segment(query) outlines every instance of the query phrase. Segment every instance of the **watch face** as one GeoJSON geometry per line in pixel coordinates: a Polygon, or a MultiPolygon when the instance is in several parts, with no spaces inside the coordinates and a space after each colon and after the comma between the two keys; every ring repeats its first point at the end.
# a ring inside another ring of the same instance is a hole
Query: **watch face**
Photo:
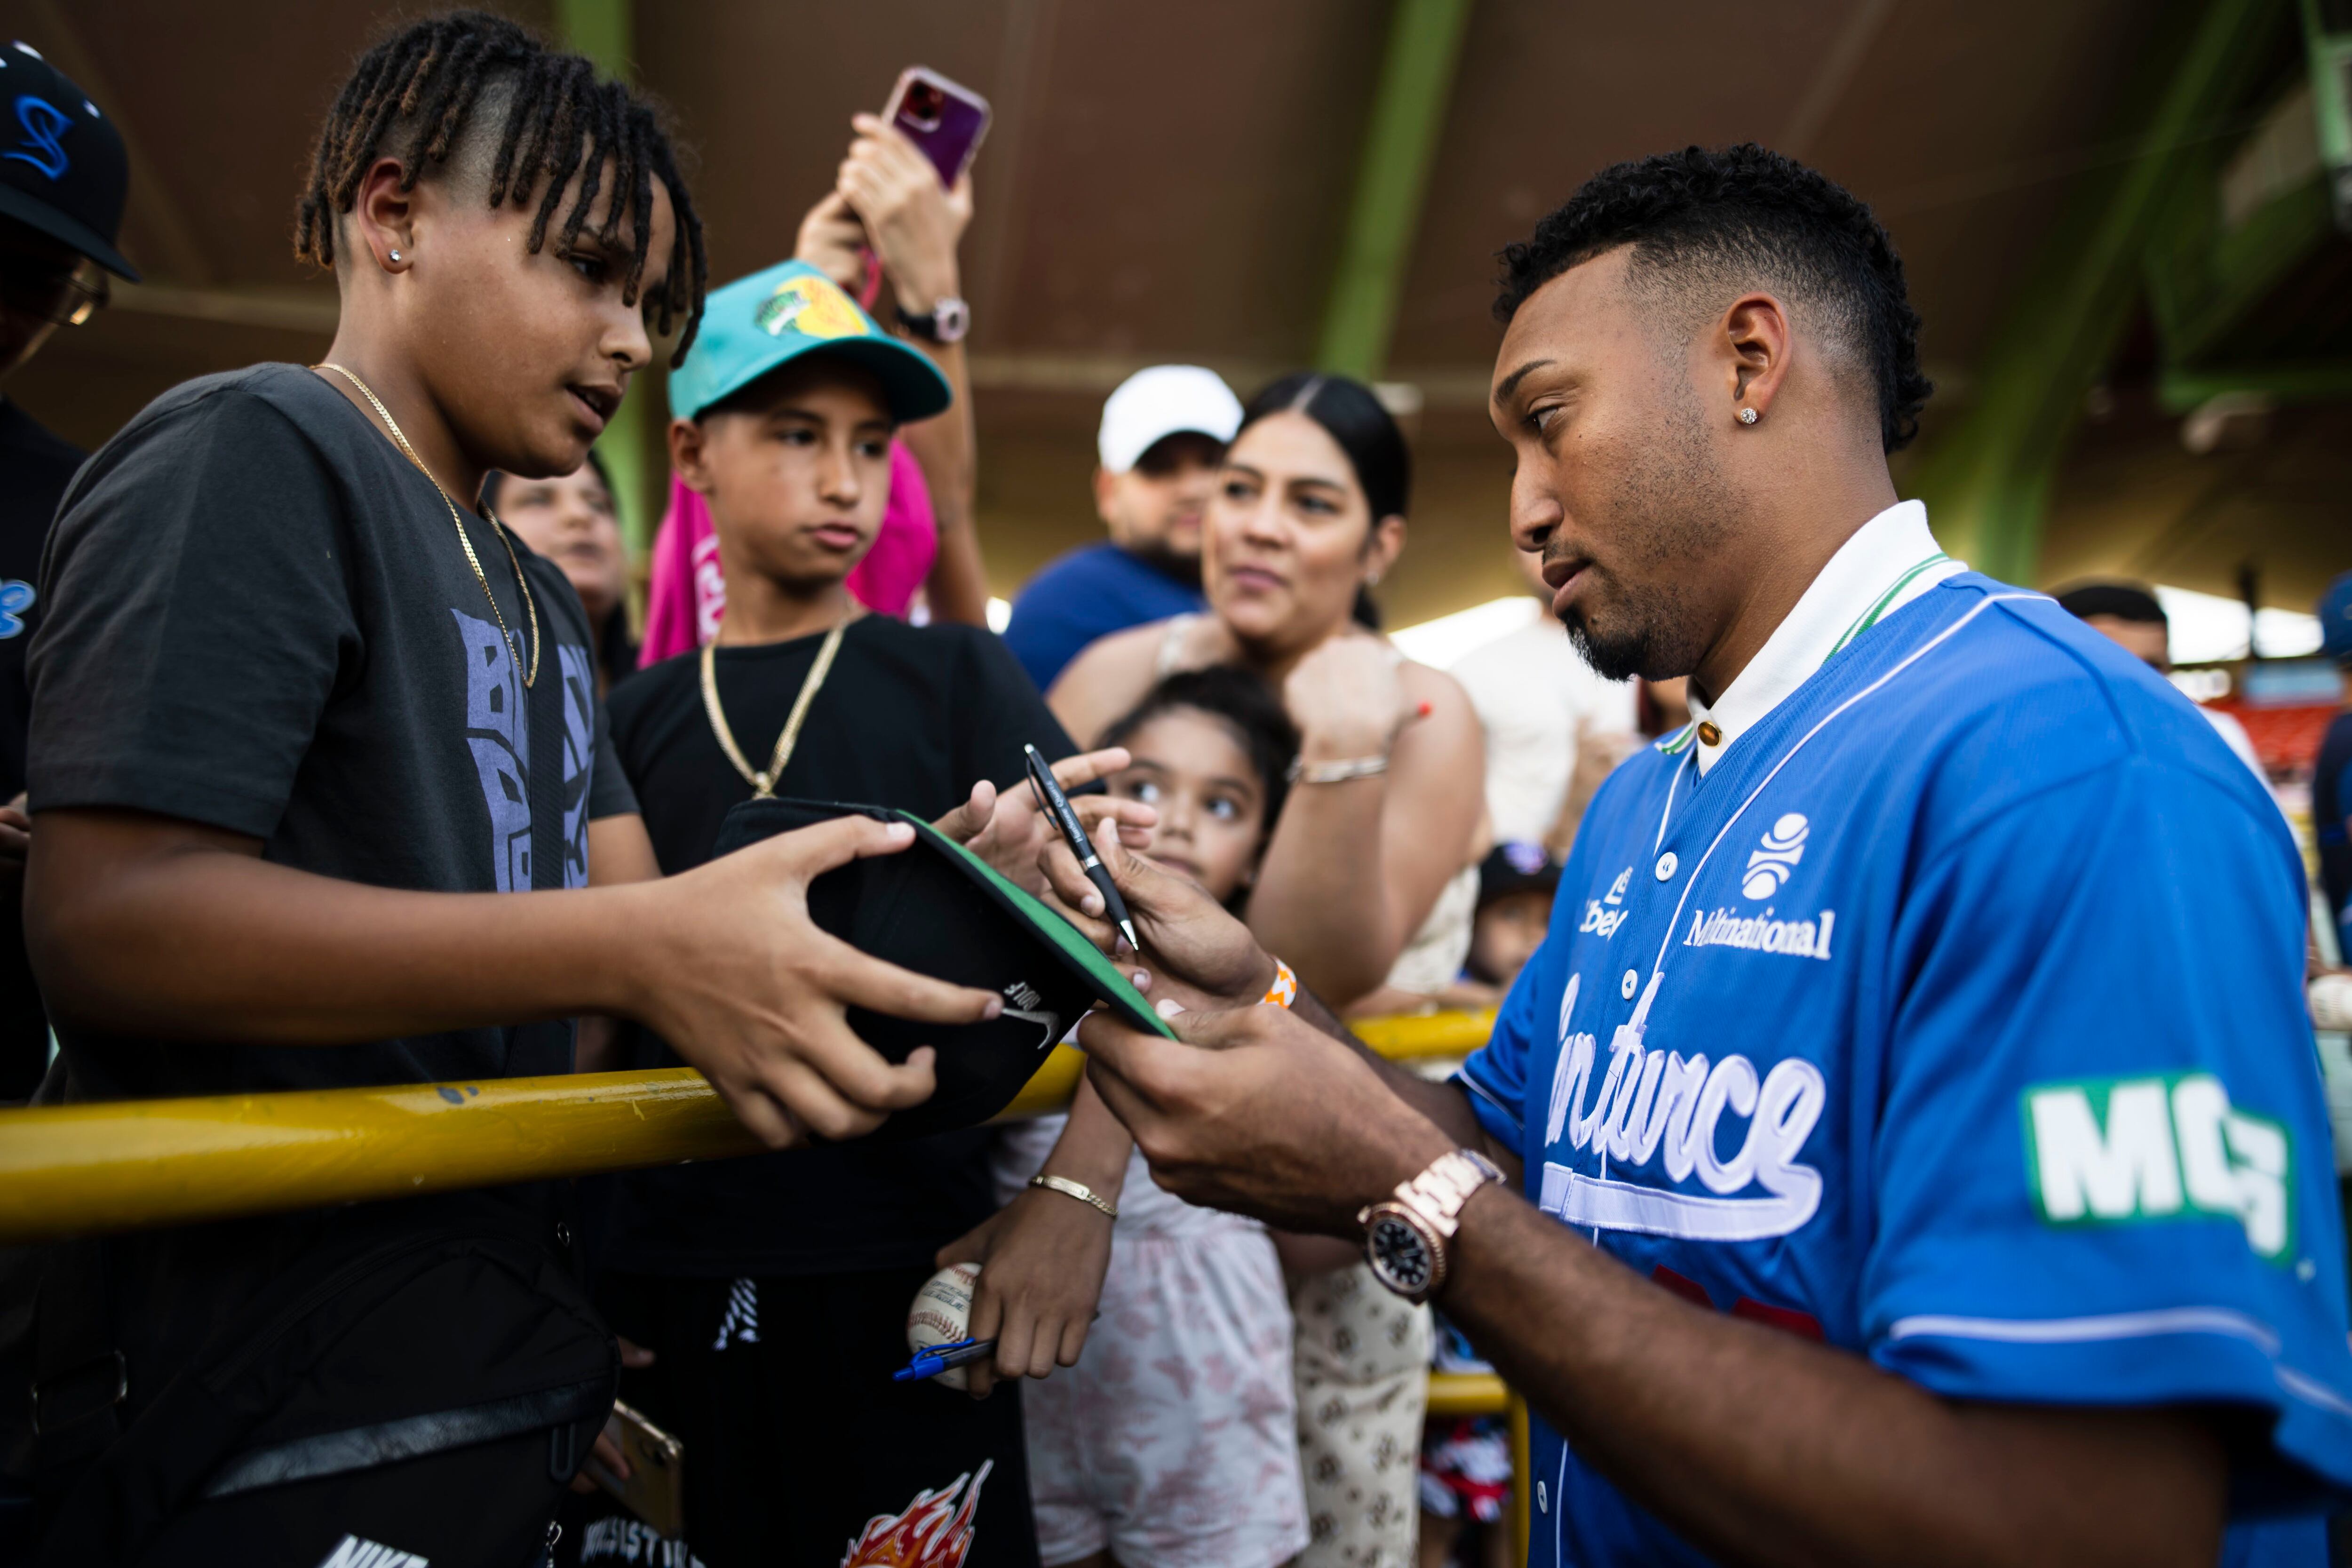
{"type": "Polygon", "coordinates": [[[1385,1286],[1399,1294],[1420,1300],[1432,1288],[1438,1262],[1429,1241],[1416,1227],[1394,1214],[1376,1214],[1367,1231],[1368,1262],[1385,1286]]]}
{"type": "Polygon", "coordinates": [[[970,312],[968,305],[962,299],[950,297],[936,302],[933,318],[938,340],[945,344],[961,341],[968,334],[970,324],[970,312]]]}

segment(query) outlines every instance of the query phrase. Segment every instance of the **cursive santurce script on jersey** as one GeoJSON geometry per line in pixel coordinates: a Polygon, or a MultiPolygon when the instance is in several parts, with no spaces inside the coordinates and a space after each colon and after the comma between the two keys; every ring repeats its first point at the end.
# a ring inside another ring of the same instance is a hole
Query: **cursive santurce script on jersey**
{"type": "Polygon", "coordinates": [[[1717,1059],[1644,1046],[1647,1020],[1664,976],[1654,972],[1630,1020],[1613,1031],[1605,1068],[1600,1065],[1597,1037],[1571,1026],[1581,976],[1570,976],[1560,1007],[1560,1038],[1547,1119],[1547,1145],[1599,1156],[1599,1175],[1548,1160],[1543,1173],[1540,1205],[1568,1225],[1723,1241],[1755,1239],[1793,1233],[1818,1209],[1822,1184],[1819,1172],[1797,1159],[1826,1105],[1826,1085],[1819,1068],[1799,1057],[1786,1058],[1760,1077],[1749,1058],[1734,1053],[1717,1059]],[[1711,1196],[1611,1177],[1612,1168],[1630,1173],[1654,1167],[1677,1184],[1696,1175],[1711,1196]],[[1721,1134],[1737,1128],[1732,1117],[1747,1123],[1736,1152],[1724,1158],[1721,1134]]]}

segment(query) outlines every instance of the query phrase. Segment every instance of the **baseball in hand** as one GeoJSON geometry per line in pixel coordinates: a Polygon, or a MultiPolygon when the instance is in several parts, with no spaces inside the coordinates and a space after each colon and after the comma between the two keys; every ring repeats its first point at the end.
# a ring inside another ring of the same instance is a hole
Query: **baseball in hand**
{"type": "MultiPolygon", "coordinates": [[[[957,1342],[968,1337],[970,1317],[980,1264],[966,1262],[954,1264],[938,1272],[919,1290],[910,1308],[907,1323],[907,1342],[911,1354],[940,1345],[957,1342]]],[[[938,1374],[932,1381],[960,1391],[968,1391],[967,1368],[958,1366],[938,1374]]]]}

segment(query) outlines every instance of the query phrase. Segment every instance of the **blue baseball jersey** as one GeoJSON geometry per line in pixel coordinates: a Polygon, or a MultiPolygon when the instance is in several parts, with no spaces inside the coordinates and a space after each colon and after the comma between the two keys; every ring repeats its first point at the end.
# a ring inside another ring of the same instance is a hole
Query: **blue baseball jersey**
{"type": "MultiPolygon", "coordinates": [[[[1629,1267],[1701,1305],[1824,1342],[1954,1399],[2095,1406],[2220,1402],[2254,1408],[2270,1436],[2233,1478],[2230,1563],[2321,1561],[2320,1511],[2352,1486],[2352,1387],[2343,1243],[2321,1080],[2302,991],[2305,914],[2301,866],[2276,808],[2207,723],[2160,679],[2043,598],[1967,573],[1944,582],[1853,640],[1700,773],[1686,743],[1667,742],[1618,770],[1584,816],[1544,943],[1510,991],[1492,1038],[1459,1075],[1486,1128],[1525,1158],[1527,1197],[1629,1267]]],[[[1537,1424],[1529,1483],[1535,1563],[1700,1563],[1707,1560],[1537,1424]]]]}

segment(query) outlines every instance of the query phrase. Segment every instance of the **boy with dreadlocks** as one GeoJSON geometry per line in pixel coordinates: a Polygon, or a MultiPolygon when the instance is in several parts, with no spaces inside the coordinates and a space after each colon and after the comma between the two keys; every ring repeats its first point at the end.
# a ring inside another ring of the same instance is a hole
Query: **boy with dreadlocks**
{"type": "MultiPolygon", "coordinates": [[[[630,886],[653,857],[604,729],[584,616],[563,577],[472,505],[488,468],[528,478],[573,470],[653,353],[647,327],[693,337],[705,284],[702,237],[663,127],[646,103],[501,19],[461,12],[413,24],[366,53],[327,117],[299,216],[299,254],[335,271],[342,317],[327,361],[213,375],[166,393],[89,460],[63,503],[40,586],[50,614],[32,651],[30,937],[62,1048],[45,1097],[72,1100],[437,1081],[462,1105],[478,1079],[566,1071],[576,1014],[621,1013],[659,1030],[769,1144],[856,1135],[931,1091],[929,1052],[891,1067],[846,1029],[849,1002],[940,1023],[992,1017],[1002,1002],[867,960],[814,929],[802,896],[808,879],[855,856],[896,851],[912,834],[855,817],[772,841],[688,875],[630,886]]],[[[34,1499],[47,1562],[521,1563],[543,1547],[554,1502],[604,1423],[618,1374],[614,1342],[571,1278],[561,1184],[540,1184],[84,1242],[47,1258],[34,1332],[0,1384],[34,1387],[31,1430],[0,1447],[34,1499]]]]}

